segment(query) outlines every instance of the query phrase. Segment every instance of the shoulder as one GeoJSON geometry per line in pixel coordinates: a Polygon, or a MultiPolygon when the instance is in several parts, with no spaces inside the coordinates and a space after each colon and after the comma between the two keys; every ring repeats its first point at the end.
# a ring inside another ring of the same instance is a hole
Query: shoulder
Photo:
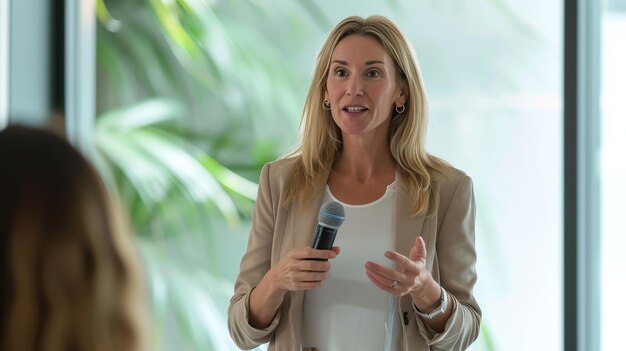
{"type": "Polygon", "coordinates": [[[292,157],[281,158],[277,160],[268,163],[264,166],[274,174],[281,176],[288,175],[292,173],[296,166],[300,161],[300,156],[290,156],[292,157]]]}
{"type": "Polygon", "coordinates": [[[464,171],[459,169],[448,163],[443,163],[438,170],[432,170],[431,173],[432,181],[440,187],[446,188],[451,187],[455,187],[460,182],[471,182],[470,176],[464,171]]]}
{"type": "Polygon", "coordinates": [[[445,204],[449,199],[453,197],[455,193],[460,191],[463,192],[471,191],[472,187],[472,179],[468,174],[448,163],[443,163],[439,168],[439,169],[431,171],[432,181],[438,193],[439,199],[441,200],[440,204],[445,204]]]}
{"type": "Polygon", "coordinates": [[[263,167],[259,181],[260,186],[265,185],[276,191],[282,191],[287,185],[299,161],[299,157],[295,156],[295,157],[282,158],[271,162],[266,163],[263,167]]]}
{"type": "Polygon", "coordinates": [[[288,180],[295,169],[300,160],[300,158],[296,156],[293,157],[283,158],[270,162],[266,163],[263,168],[262,173],[267,173],[266,177],[267,176],[272,183],[283,183],[288,180]]]}

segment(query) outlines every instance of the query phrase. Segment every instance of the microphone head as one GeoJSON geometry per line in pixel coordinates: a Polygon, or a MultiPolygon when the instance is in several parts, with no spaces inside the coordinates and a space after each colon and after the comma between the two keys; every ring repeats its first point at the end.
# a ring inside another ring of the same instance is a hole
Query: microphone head
{"type": "Polygon", "coordinates": [[[341,226],[345,219],[345,212],[344,208],[340,203],[333,201],[329,201],[322,206],[319,213],[318,220],[320,224],[326,226],[330,227],[337,228],[341,226]]]}

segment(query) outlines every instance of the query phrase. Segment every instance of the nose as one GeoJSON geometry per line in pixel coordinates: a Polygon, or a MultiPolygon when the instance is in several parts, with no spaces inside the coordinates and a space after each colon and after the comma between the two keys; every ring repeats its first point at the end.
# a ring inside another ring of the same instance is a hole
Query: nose
{"type": "Polygon", "coordinates": [[[360,77],[354,77],[354,76],[349,79],[347,87],[346,94],[349,96],[356,96],[363,95],[362,86],[361,82],[360,77]]]}

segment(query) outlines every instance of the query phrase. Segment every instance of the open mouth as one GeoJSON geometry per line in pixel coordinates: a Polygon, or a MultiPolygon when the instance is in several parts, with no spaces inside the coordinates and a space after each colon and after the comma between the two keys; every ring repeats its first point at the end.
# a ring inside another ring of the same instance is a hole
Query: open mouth
{"type": "Polygon", "coordinates": [[[362,106],[346,106],[342,109],[345,111],[353,113],[363,112],[368,110],[366,107],[362,106]]]}

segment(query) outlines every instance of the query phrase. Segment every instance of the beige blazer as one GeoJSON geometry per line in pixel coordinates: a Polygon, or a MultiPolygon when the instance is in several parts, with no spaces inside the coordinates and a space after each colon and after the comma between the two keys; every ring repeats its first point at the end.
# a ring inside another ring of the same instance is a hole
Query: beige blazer
{"type": "MultiPolygon", "coordinates": [[[[446,325],[444,332],[438,334],[429,329],[414,312],[410,296],[405,296],[397,300],[404,350],[464,350],[478,337],[481,312],[472,292],[477,277],[475,269],[476,257],[474,242],[475,206],[471,179],[462,171],[449,167],[444,174],[434,174],[434,181],[439,191],[439,206],[434,215],[429,217],[410,215],[410,199],[405,185],[400,177],[396,177],[397,190],[395,204],[395,250],[403,255],[408,256],[417,235],[421,235],[426,243],[427,253],[427,267],[434,278],[450,293],[453,312],[446,325]]],[[[234,293],[228,311],[228,323],[231,337],[240,348],[248,350],[269,341],[269,351],[292,351],[301,350],[300,341],[304,291],[289,292],[270,325],[264,329],[256,329],[249,324],[249,299],[250,293],[267,271],[293,248],[311,246],[319,210],[323,197],[324,189],[319,189],[310,203],[303,209],[296,200],[289,208],[282,205],[283,192],[295,163],[295,158],[288,158],[266,164],[261,173],[257,201],[253,212],[252,223],[247,249],[242,259],[234,293]]]]}

